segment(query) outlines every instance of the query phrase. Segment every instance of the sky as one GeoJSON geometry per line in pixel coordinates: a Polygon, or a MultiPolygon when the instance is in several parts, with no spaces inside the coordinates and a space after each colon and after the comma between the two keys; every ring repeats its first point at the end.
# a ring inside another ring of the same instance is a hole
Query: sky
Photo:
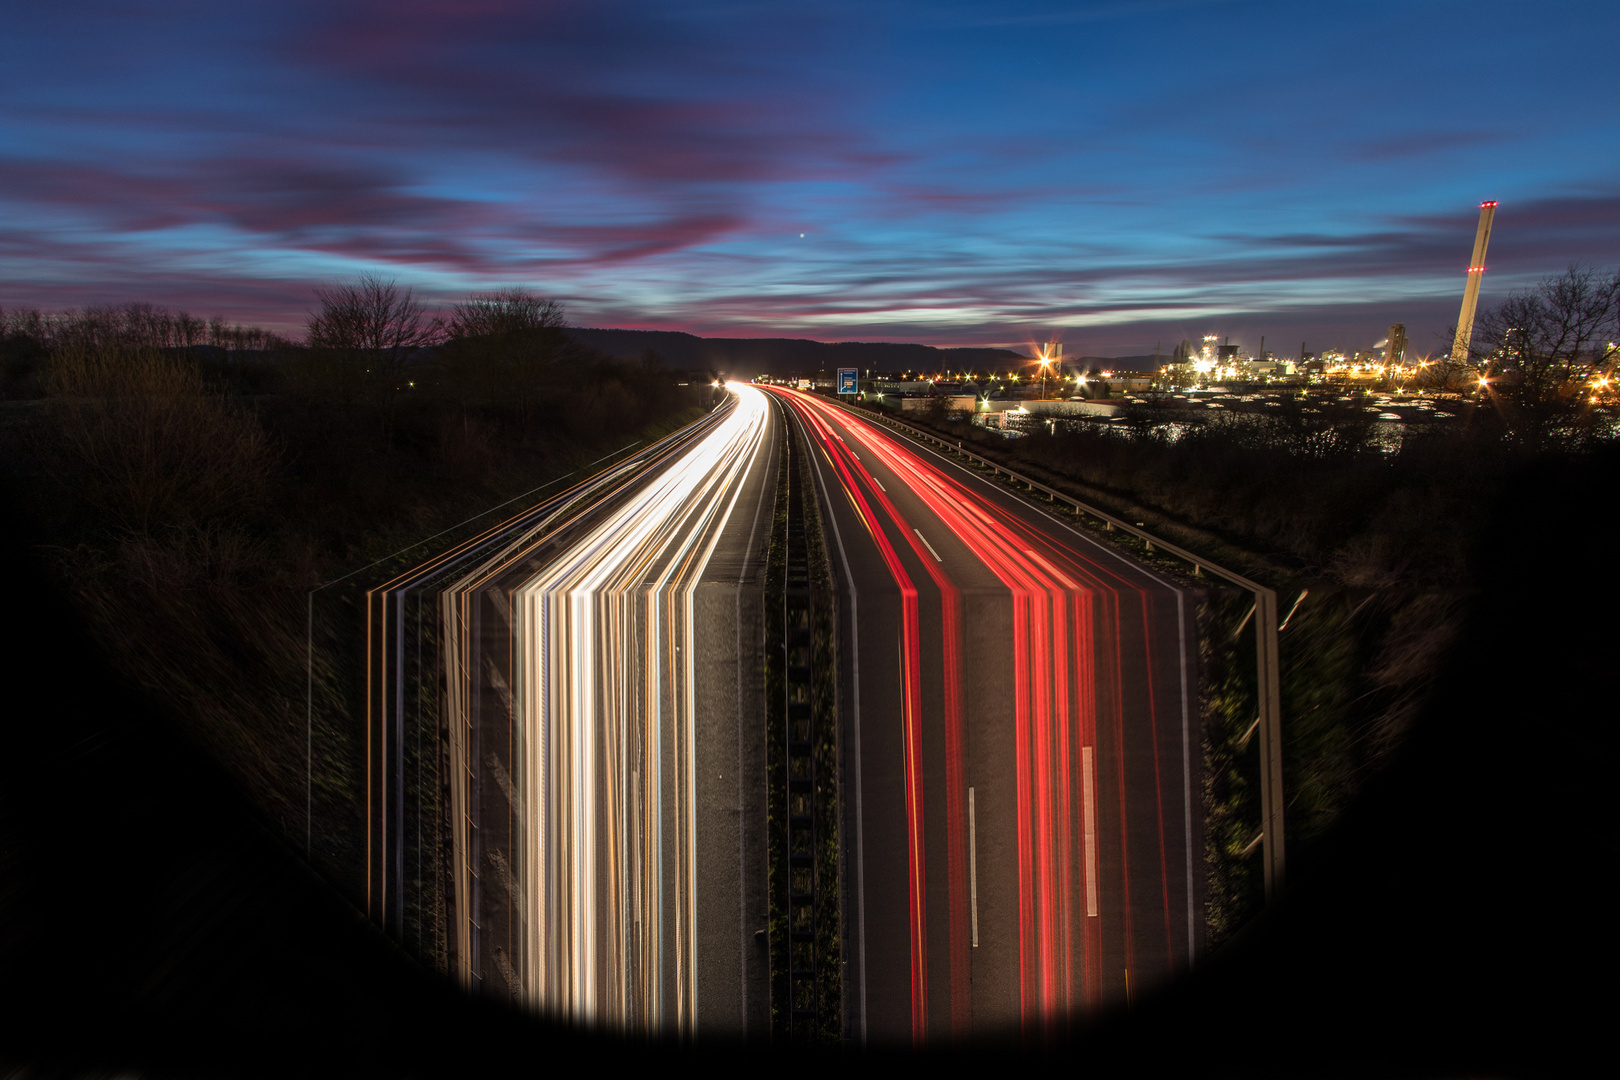
{"type": "Polygon", "coordinates": [[[1438,349],[1457,312],[1481,199],[1499,200],[1481,307],[1579,261],[1610,269],[1620,262],[1620,3],[1604,2],[1158,0],[807,2],[406,0],[234,2],[9,0],[0,49],[0,305],[52,309],[139,300],[300,334],[317,285],[381,273],[439,309],[477,292],[517,285],[564,302],[572,324],[681,330],[699,334],[1015,346],[1053,339],[1084,355],[1129,355],[1212,333],[1278,352],[1367,347],[1402,320],[1416,349],[1438,349]]]}

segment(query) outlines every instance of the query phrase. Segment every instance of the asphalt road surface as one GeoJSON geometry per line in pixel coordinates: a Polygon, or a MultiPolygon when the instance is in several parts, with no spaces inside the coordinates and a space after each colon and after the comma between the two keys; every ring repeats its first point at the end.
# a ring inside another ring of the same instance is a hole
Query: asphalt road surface
{"type": "Polygon", "coordinates": [[[950,460],[809,394],[775,390],[809,441],[838,585],[847,594],[840,627],[849,875],[849,1002],[854,1035],[870,1042],[919,1042],[1014,1029],[1056,1035],[1065,1018],[1127,999],[1189,967],[1200,935],[1194,867],[1201,862],[1193,670],[1197,653],[1190,601],[1181,589],[950,460]]]}
{"type": "Polygon", "coordinates": [[[789,415],[809,447],[839,588],[846,874],[846,1008],[851,1033],[865,1041],[913,1043],[1018,1028],[1057,1035],[1065,1018],[1127,999],[1188,966],[1199,936],[1194,877],[1196,822],[1189,601],[1178,588],[962,467],[813,396],[737,385],[723,415],[614,479],[610,475],[451,585],[441,597],[453,708],[455,927],[463,978],[561,1019],[631,1032],[762,1033],[769,1028],[767,953],[754,938],[766,923],[761,590],[781,420],[789,415]]]}
{"type": "MultiPolygon", "coordinates": [[[[891,1073],[903,1065],[929,1070],[1075,1069],[1089,1076],[1190,1075],[1403,1077],[1581,1075],[1611,1050],[1612,998],[1600,973],[1612,967],[1614,656],[1620,647],[1616,620],[1593,618],[1592,589],[1526,587],[1522,574],[1487,574],[1401,753],[1266,914],[1168,995],[1152,995],[1044,1056],[962,1050],[936,1038],[920,1058],[808,1058],[841,1074],[891,1073]]],[[[8,599],[21,617],[4,656],[17,699],[0,768],[0,967],[12,977],[0,1054],[13,1073],[58,1076],[513,1076],[515,1062],[586,1060],[601,1071],[802,1067],[808,1056],[797,1047],[753,1058],[700,1046],[586,1038],[535,1016],[455,992],[355,914],[357,902],[312,872],[168,712],[108,663],[106,642],[88,633],[21,500],[0,489],[0,556],[14,571],[8,599]],[[26,690],[59,688],[36,707],[26,690]]],[[[1579,461],[1540,463],[1525,471],[1480,536],[1479,566],[1510,568],[1545,541],[1546,523],[1555,519],[1572,550],[1600,550],[1612,533],[1611,512],[1591,496],[1620,471],[1620,449],[1579,461]]],[[[699,1029],[708,1014],[699,936],[699,1029]]],[[[844,529],[846,549],[866,541],[844,529]]]]}
{"type": "Polygon", "coordinates": [[[767,1023],[765,956],[752,937],[765,924],[763,731],[742,721],[761,715],[759,582],[774,487],[777,427],[764,393],[736,384],[725,417],[619,487],[604,486],[579,507],[567,507],[448,588],[441,598],[454,704],[456,916],[464,976],[560,1018],[621,1031],[733,1034],[767,1023]]]}

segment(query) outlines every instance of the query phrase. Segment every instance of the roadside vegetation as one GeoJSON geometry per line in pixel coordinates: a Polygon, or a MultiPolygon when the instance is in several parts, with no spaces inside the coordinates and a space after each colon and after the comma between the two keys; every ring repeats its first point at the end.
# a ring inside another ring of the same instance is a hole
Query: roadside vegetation
{"type": "Polygon", "coordinates": [[[841,814],[838,791],[841,765],[837,678],[837,604],[812,476],[800,438],[791,424],[784,423],[765,585],[765,663],[769,941],[772,1037],[803,1043],[836,1044],[845,1038],[842,883],[841,814]],[[789,715],[796,705],[802,715],[789,715]]]}
{"type": "MultiPolygon", "coordinates": [[[[188,737],[216,758],[287,841],[302,851],[308,830],[316,866],[352,895],[363,875],[361,641],[355,595],[397,564],[385,563],[322,595],[314,627],[306,627],[308,591],[414,544],[407,561],[448,544],[499,519],[485,511],[627,445],[651,439],[701,414],[706,401],[651,354],[628,364],[570,342],[557,304],[515,290],[472,297],[442,319],[430,318],[408,291],[374,278],[319,289],[304,342],[139,304],[64,312],[0,311],[0,465],[15,510],[118,667],[162,704],[188,737]],[[315,719],[312,821],[306,821],[306,715],[315,719]],[[309,629],[316,640],[313,684],[307,683],[309,629]]],[[[527,508],[521,498],[500,510],[501,517],[527,508]]]]}

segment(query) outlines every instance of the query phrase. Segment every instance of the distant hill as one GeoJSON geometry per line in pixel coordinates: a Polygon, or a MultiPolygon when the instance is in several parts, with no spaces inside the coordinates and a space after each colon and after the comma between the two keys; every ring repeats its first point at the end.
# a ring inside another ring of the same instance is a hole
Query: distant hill
{"type": "Polygon", "coordinates": [[[671,368],[683,369],[715,369],[736,376],[832,373],[841,366],[885,372],[947,370],[995,367],[1030,359],[1026,353],[996,348],[937,348],[921,344],[844,342],[830,343],[804,339],[774,338],[755,339],[705,338],[681,332],[571,327],[568,332],[575,340],[618,358],[637,359],[649,348],[657,352],[671,368]]]}

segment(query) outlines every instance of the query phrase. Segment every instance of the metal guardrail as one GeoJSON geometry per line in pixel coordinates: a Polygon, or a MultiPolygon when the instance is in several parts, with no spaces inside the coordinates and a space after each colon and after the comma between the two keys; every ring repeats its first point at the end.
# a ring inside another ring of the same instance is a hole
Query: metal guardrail
{"type": "MultiPolygon", "coordinates": [[[[634,470],[696,437],[729,406],[723,406],[644,447],[640,439],[576,470],[307,592],[306,843],[311,846],[315,745],[316,596],[325,589],[382,567],[380,585],[360,578],[357,602],[367,644],[358,691],[363,712],[366,759],[364,768],[366,905],[367,915],[398,942],[408,944],[412,926],[448,925],[438,960],[471,986],[480,976],[471,932],[482,932],[472,899],[481,879],[467,841],[480,827],[469,791],[482,786],[491,758],[473,752],[468,727],[449,705],[444,683],[444,653],[436,636],[447,631],[437,597],[447,581],[483,563],[510,557],[517,539],[634,470]],[[523,501],[582,472],[589,474],[569,488],[438,552],[433,545],[511,503],[523,501]],[[452,883],[438,897],[422,885],[446,874],[452,883]],[[404,557],[421,547],[428,552],[415,566],[402,565],[404,557]]],[[[497,698],[506,692],[506,673],[494,672],[501,685],[489,687],[497,698]]],[[[482,684],[491,671],[479,667],[468,676],[482,684]]],[[[486,593],[485,600],[499,609],[501,597],[486,593]]]]}
{"type": "Polygon", "coordinates": [[[877,420],[919,442],[927,443],[991,469],[995,475],[1005,474],[1011,482],[1024,484],[1031,492],[1042,491],[1053,501],[1069,504],[1078,514],[1100,520],[1107,531],[1120,531],[1143,540],[1149,553],[1161,552],[1191,564],[1195,575],[1211,574],[1253,593],[1257,656],[1258,727],[1260,736],[1262,824],[1261,844],[1266,898],[1269,902],[1281,889],[1284,882],[1284,796],[1280,704],[1280,670],[1278,636],[1278,605],[1275,591],[1115,516],[928,431],[880,413],[836,401],[839,406],[855,414],[877,420]]]}
{"type": "Polygon", "coordinates": [[[787,794],[786,850],[782,854],[787,872],[786,888],[788,999],[785,1008],[789,1038],[813,1038],[818,1028],[816,927],[817,885],[814,863],[817,846],[814,807],[816,780],[812,700],[813,655],[811,621],[810,566],[802,479],[799,475],[799,447],[790,434],[784,467],[788,472],[787,559],[784,594],[785,724],[784,786],[787,794]]]}
{"type": "Polygon", "coordinates": [[[836,656],[836,609],[821,542],[819,517],[803,433],[785,418],[778,495],[783,514],[772,544],[781,557],[780,576],[767,586],[768,636],[780,635],[780,645],[769,650],[767,667],[770,830],[772,1035],[795,1044],[836,1042],[844,1033],[841,891],[839,863],[836,656]],[[780,687],[772,687],[771,670],[780,671],[780,687]]]}

